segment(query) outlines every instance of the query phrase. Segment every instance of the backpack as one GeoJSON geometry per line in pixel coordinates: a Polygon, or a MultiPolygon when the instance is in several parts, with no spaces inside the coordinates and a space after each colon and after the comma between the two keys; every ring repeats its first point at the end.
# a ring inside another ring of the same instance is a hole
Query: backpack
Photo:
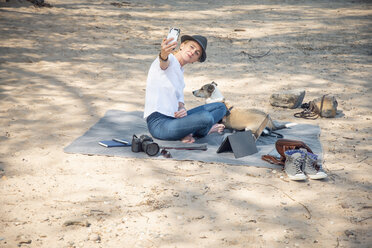
{"type": "Polygon", "coordinates": [[[302,112],[296,113],[293,115],[298,118],[312,119],[316,119],[320,116],[321,117],[332,118],[336,116],[338,103],[335,97],[330,95],[322,95],[324,96],[314,99],[314,100],[307,103],[302,104],[301,106],[304,110],[302,112]]]}

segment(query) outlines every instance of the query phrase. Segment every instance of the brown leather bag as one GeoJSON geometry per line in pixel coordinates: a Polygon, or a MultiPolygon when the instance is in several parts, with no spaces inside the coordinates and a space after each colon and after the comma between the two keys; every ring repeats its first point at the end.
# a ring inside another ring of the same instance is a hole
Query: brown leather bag
{"type": "Polygon", "coordinates": [[[280,155],[280,159],[270,155],[265,155],[261,156],[262,160],[266,161],[272,164],[284,165],[286,157],[285,156],[284,152],[288,150],[291,150],[303,148],[307,150],[309,152],[313,153],[311,149],[303,142],[298,140],[282,139],[278,139],[275,144],[276,149],[277,151],[280,155]]]}

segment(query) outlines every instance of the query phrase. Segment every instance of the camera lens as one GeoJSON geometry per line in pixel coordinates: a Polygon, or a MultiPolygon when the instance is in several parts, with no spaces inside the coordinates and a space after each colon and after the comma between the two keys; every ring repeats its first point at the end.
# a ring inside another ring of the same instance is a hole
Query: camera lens
{"type": "Polygon", "coordinates": [[[159,151],[159,147],[157,143],[146,141],[144,143],[143,141],[142,147],[146,154],[150,155],[148,156],[153,156],[157,155],[159,151]]]}

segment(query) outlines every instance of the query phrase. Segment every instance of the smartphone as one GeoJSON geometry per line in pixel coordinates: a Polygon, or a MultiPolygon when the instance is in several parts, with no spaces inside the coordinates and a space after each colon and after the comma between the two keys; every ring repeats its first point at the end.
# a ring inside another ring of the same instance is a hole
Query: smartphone
{"type": "Polygon", "coordinates": [[[103,146],[107,148],[114,147],[122,147],[129,146],[131,145],[127,144],[111,140],[102,140],[104,141],[99,141],[98,143],[103,146]]]}
{"type": "Polygon", "coordinates": [[[127,140],[115,138],[111,139],[116,142],[118,142],[124,144],[130,145],[130,144],[127,140]]]}
{"type": "Polygon", "coordinates": [[[180,29],[176,28],[171,28],[169,31],[167,38],[168,39],[172,37],[173,38],[175,38],[170,42],[172,43],[178,40],[179,35],[180,33],[180,29]]]}

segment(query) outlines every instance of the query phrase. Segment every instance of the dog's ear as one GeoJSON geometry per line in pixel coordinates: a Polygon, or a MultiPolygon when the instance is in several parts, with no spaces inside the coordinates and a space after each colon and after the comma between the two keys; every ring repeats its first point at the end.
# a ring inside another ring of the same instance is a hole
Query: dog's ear
{"type": "Polygon", "coordinates": [[[215,85],[216,86],[217,86],[217,82],[216,84],[213,80],[211,84],[215,85]]]}
{"type": "Polygon", "coordinates": [[[207,91],[210,93],[211,93],[215,90],[215,86],[213,84],[209,84],[211,85],[208,85],[207,91]]]}

